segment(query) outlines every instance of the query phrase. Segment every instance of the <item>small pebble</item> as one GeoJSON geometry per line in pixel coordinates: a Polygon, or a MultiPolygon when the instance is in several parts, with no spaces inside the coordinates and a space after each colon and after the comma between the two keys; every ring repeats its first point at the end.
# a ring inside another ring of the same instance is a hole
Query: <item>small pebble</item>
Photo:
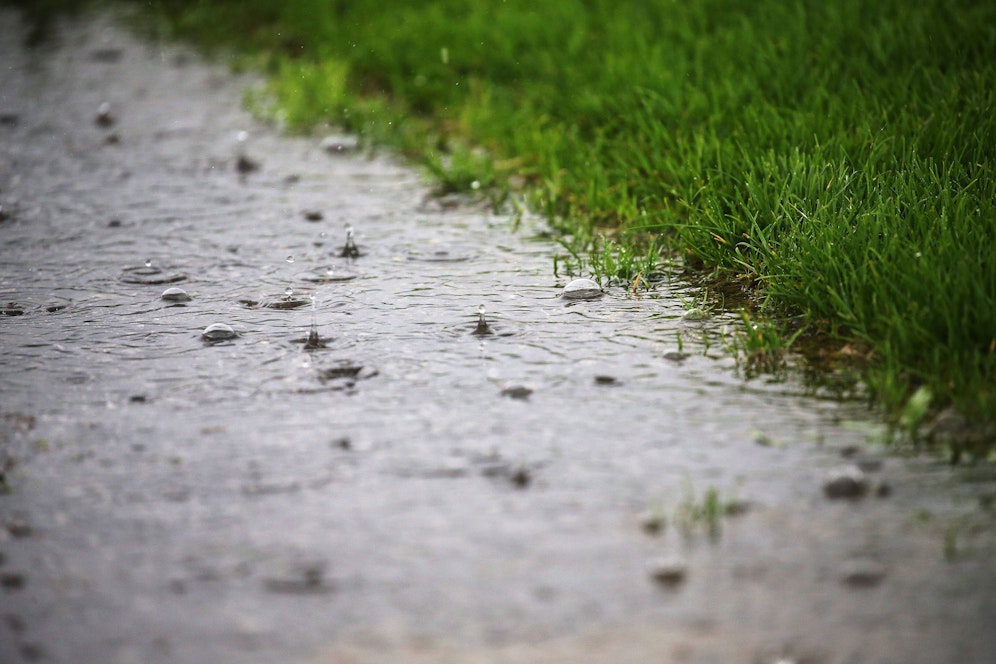
{"type": "Polygon", "coordinates": [[[302,213],[305,219],[310,222],[315,222],[322,221],[324,217],[323,213],[317,210],[307,210],[302,213]]]}
{"type": "Polygon", "coordinates": [[[676,351],[669,351],[665,352],[663,356],[666,360],[678,363],[682,362],[689,357],[689,354],[687,353],[676,351]]]}
{"type": "Polygon", "coordinates": [[[595,383],[598,385],[610,386],[613,385],[618,385],[619,383],[618,379],[612,376],[606,375],[596,375],[594,378],[595,383]]]}

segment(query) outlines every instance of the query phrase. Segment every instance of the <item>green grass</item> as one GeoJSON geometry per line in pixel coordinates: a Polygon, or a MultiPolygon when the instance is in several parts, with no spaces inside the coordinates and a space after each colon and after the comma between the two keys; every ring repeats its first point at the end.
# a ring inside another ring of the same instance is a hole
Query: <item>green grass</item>
{"type": "Polygon", "coordinates": [[[370,1],[156,0],[159,32],[240,53],[240,64],[259,67],[269,75],[269,89],[251,102],[294,131],[329,123],[357,132],[368,142],[390,146],[428,167],[445,191],[486,191],[496,203],[521,202],[549,216],[569,253],[558,267],[585,270],[628,287],[661,259],[683,258],[684,264],[748,291],[761,312],[774,316],[799,316],[830,339],[857,341],[872,350],[864,376],[887,411],[898,417],[911,394],[926,386],[933,410],[951,404],[981,421],[996,421],[996,176],[996,3],[971,1],[745,0],[628,3],[588,0],[473,2],[468,0],[370,1]]]}

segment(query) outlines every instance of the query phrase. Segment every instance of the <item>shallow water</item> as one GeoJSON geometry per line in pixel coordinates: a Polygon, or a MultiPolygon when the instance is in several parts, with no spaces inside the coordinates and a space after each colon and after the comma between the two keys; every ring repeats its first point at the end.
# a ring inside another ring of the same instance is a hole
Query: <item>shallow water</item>
{"type": "MultiPolygon", "coordinates": [[[[497,662],[604,661],[769,662],[990,662],[996,654],[996,577],[991,500],[996,482],[986,469],[950,469],[927,458],[890,457],[873,444],[881,429],[861,404],[820,396],[797,379],[743,381],[720,349],[724,313],[703,321],[682,319],[689,288],[675,280],[639,296],[611,287],[597,300],[566,301],[559,294],[570,278],[552,275],[553,246],[513,230],[511,220],[468,202],[451,208],[434,202],[420,176],[384,157],[328,154],[317,139],[288,139],[253,121],[238,107],[243,81],[174,47],[141,45],[103,18],[63,27],[55,42],[27,52],[17,39],[0,39],[0,126],[0,304],[23,315],[0,317],[2,450],[9,494],[1,495],[2,661],[186,662],[367,661],[497,662]],[[888,496],[831,502],[820,485],[852,449],[869,464],[871,487],[889,486],[888,496]],[[720,517],[718,534],[699,521],[675,523],[710,490],[748,507],[744,515],[720,517]],[[675,557],[686,578],[673,586],[654,581],[653,560],[675,557]],[[648,508],[668,517],[663,533],[650,536],[640,525],[648,508]],[[231,326],[237,337],[206,344],[201,332],[216,322],[231,326]],[[360,257],[339,255],[352,226],[360,257]],[[474,336],[481,304],[494,335],[474,336]],[[172,285],[192,298],[179,304],[160,297],[172,285]],[[240,174],[236,161],[243,152],[261,168],[240,174]],[[313,323],[326,347],[304,350],[313,323]],[[680,332],[688,359],[668,361],[680,332]]],[[[2,34],[24,34],[13,13],[0,12],[2,34]]]]}

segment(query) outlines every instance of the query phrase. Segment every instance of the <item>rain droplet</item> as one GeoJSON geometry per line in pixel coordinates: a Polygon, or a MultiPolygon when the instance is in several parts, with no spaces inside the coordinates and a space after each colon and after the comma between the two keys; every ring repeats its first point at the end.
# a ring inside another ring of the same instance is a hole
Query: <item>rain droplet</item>
{"type": "Polygon", "coordinates": [[[481,336],[494,334],[492,330],[488,324],[485,315],[485,307],[482,303],[477,310],[478,316],[478,320],[475,328],[472,334],[481,336]]]}
{"type": "Polygon", "coordinates": [[[144,263],[144,266],[147,268],[151,268],[152,266],[152,260],[150,259],[146,259],[144,263]]]}
{"type": "Polygon", "coordinates": [[[243,143],[247,141],[249,137],[248,131],[241,130],[236,133],[236,141],[239,143],[243,143]]]}
{"type": "Polygon", "coordinates": [[[346,228],[346,241],[340,253],[342,257],[354,258],[358,257],[360,253],[353,237],[354,233],[352,226],[348,225],[346,228]]]}
{"type": "Polygon", "coordinates": [[[304,346],[304,350],[312,350],[324,348],[327,346],[321,338],[318,332],[316,323],[313,321],[310,331],[304,346]]]}
{"type": "Polygon", "coordinates": [[[292,264],[296,261],[293,255],[288,255],[286,259],[285,260],[288,264],[292,264]]]}

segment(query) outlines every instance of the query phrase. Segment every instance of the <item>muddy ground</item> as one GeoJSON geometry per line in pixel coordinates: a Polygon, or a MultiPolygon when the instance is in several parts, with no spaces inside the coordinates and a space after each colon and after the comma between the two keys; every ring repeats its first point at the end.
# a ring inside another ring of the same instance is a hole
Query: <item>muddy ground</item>
{"type": "Polygon", "coordinates": [[[744,380],[721,346],[736,314],[717,312],[703,320],[683,315],[694,292],[676,276],[639,295],[614,287],[594,301],[563,300],[567,276],[552,274],[556,246],[534,237],[543,222],[527,218],[521,227],[472,200],[435,199],[419,175],[390,159],[309,138],[286,138],[241,110],[241,91],[253,83],[176,46],[137,41],[105,14],[62,23],[48,41],[29,49],[17,14],[0,11],[0,472],[0,662],[499,662],[988,663],[996,660],[996,542],[993,516],[996,476],[990,467],[957,467],[881,446],[882,428],[860,398],[838,399],[794,375],[744,380]],[[201,333],[214,323],[230,326],[235,337],[210,343],[201,333]],[[482,303],[493,335],[472,335],[482,303]],[[362,256],[341,256],[349,226],[362,256]],[[183,289],[187,302],[161,298],[170,287],[183,289]],[[324,348],[304,348],[313,329],[324,348]]]}

